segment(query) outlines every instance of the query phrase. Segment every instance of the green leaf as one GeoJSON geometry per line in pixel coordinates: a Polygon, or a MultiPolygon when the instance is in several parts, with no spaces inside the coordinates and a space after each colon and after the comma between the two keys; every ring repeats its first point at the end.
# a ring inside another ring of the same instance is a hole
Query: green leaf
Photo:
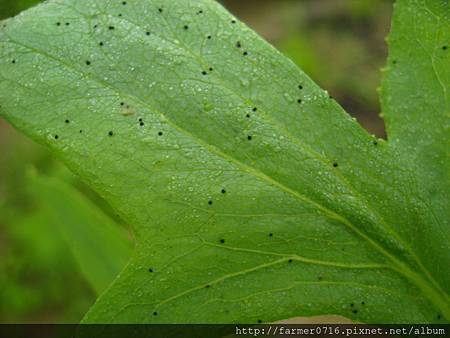
{"type": "Polygon", "coordinates": [[[34,196],[43,200],[43,205],[52,224],[57,227],[54,231],[60,233],[84,276],[99,296],[117,276],[131,257],[131,243],[122,229],[77,190],[70,185],[58,179],[35,174],[30,178],[31,190],[34,196]]]}
{"type": "Polygon", "coordinates": [[[428,219],[423,226],[417,226],[417,239],[414,244],[416,251],[423,255],[428,268],[440,284],[450,286],[450,274],[447,269],[450,264],[450,250],[448,250],[450,241],[450,116],[450,9],[449,2],[444,0],[416,0],[411,2],[398,1],[392,31],[389,37],[390,54],[383,83],[382,100],[384,115],[391,146],[401,153],[403,158],[408,161],[408,167],[412,168],[415,174],[415,183],[419,193],[414,198],[419,199],[426,209],[428,219]]]}
{"type": "MultiPolygon", "coordinates": [[[[417,170],[404,150],[367,134],[342,108],[293,64],[213,1],[139,0],[119,1],[53,0],[32,9],[5,23],[0,32],[0,101],[2,114],[16,127],[50,148],[113,206],[133,226],[138,248],[130,263],[86,316],[84,322],[268,322],[301,315],[339,314],[361,322],[444,322],[450,320],[448,247],[448,231],[439,209],[430,209],[417,170]]],[[[419,2],[412,2],[411,12],[422,11],[419,2]]]]}

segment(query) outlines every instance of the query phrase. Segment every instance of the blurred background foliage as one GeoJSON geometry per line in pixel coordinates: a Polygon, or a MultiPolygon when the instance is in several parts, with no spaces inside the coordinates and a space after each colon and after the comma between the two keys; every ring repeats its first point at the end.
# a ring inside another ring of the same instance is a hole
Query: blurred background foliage
{"type": "MultiPolygon", "coordinates": [[[[78,322],[108,284],[120,270],[131,255],[132,239],[127,226],[96,193],[89,189],[44,149],[18,133],[0,118],[0,322],[78,322]]],[[[388,32],[392,8],[392,0],[221,0],[225,6],[294,61],[323,88],[328,90],[333,97],[371,133],[384,138],[384,125],[378,115],[380,110],[377,91],[387,51],[384,39],[388,32]]],[[[9,17],[39,2],[39,0],[0,0],[0,20],[9,17]]]]}

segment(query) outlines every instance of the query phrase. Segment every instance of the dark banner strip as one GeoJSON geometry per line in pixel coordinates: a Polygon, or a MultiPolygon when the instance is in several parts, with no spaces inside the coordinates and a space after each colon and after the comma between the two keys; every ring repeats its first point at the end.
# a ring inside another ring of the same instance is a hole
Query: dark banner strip
{"type": "Polygon", "coordinates": [[[106,325],[102,324],[94,325],[37,324],[0,324],[0,338],[172,338],[211,338],[252,337],[403,337],[407,336],[414,337],[450,337],[450,325],[350,325],[322,324],[312,325],[276,324],[242,325],[238,324],[220,325],[146,325],[106,325]]]}

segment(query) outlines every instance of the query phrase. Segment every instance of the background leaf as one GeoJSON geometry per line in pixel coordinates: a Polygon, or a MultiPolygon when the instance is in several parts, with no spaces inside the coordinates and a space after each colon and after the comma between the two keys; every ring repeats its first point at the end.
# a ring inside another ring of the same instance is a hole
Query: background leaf
{"type": "Polygon", "coordinates": [[[131,256],[131,242],[124,231],[92,203],[74,188],[58,179],[35,175],[31,180],[32,191],[45,202],[45,208],[52,222],[56,227],[53,231],[59,232],[69,248],[86,279],[91,285],[98,295],[102,293],[121,271],[131,256]]]}
{"type": "MultiPolygon", "coordinates": [[[[398,150],[370,136],[302,72],[213,1],[98,1],[49,1],[7,22],[0,32],[1,57],[0,62],[0,99],[3,113],[10,122],[40,142],[48,145],[120,212],[134,227],[138,248],[130,264],[88,314],[85,322],[246,322],[271,321],[301,315],[335,313],[363,322],[437,322],[450,318],[448,296],[441,281],[448,268],[430,271],[426,255],[418,254],[416,244],[421,235],[416,230],[429,222],[430,212],[423,201],[415,198],[421,188],[415,184],[414,168],[407,166],[398,150]]],[[[447,256],[448,245],[441,248],[447,256]]]]}
{"type": "Polygon", "coordinates": [[[415,173],[419,194],[413,197],[421,200],[426,209],[427,219],[423,226],[416,226],[417,236],[414,245],[417,251],[441,285],[450,285],[450,273],[440,273],[448,268],[450,261],[449,245],[450,241],[450,126],[450,8],[448,1],[438,0],[416,0],[411,2],[399,1],[396,6],[396,14],[394,18],[392,31],[389,37],[390,53],[383,83],[382,100],[384,115],[386,121],[390,144],[402,154],[402,158],[410,162],[404,165],[412,167],[415,173]]]}

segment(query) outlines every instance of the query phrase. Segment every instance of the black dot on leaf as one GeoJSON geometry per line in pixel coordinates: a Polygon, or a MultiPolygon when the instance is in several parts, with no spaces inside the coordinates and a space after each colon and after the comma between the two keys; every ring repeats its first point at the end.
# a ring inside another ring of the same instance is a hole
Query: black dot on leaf
{"type": "Polygon", "coordinates": [[[15,65],[16,61],[14,58],[11,62],[12,62],[13,65],[14,63],[15,65]]]}
{"type": "Polygon", "coordinates": [[[269,237],[273,237],[273,233],[269,233],[269,237]]]}
{"type": "Polygon", "coordinates": [[[54,135],[55,140],[59,139],[59,136],[58,135],[54,135]]]}
{"type": "Polygon", "coordinates": [[[221,244],[224,244],[225,242],[224,238],[223,240],[222,238],[220,241],[221,244]]]}
{"type": "Polygon", "coordinates": [[[120,102],[120,105],[123,106],[126,104],[124,102],[120,102]]]}
{"type": "Polygon", "coordinates": [[[202,71],[202,75],[207,75],[207,72],[206,71],[202,71]]]}
{"type": "Polygon", "coordinates": [[[374,140],[373,143],[376,147],[378,145],[378,141],[376,140],[374,140]]]}
{"type": "Polygon", "coordinates": [[[208,202],[209,205],[212,205],[213,203],[210,199],[208,202]]]}
{"type": "Polygon", "coordinates": [[[257,110],[257,108],[255,107],[251,110],[254,112],[258,111],[257,110]]]}
{"type": "Polygon", "coordinates": [[[206,287],[204,288],[210,288],[210,285],[208,284],[204,286],[206,287]]]}
{"type": "Polygon", "coordinates": [[[116,28],[113,26],[109,26],[108,28],[109,30],[113,30],[116,28]]]}
{"type": "Polygon", "coordinates": [[[236,20],[232,19],[234,20],[231,20],[231,23],[234,24],[236,23],[236,20]]]}
{"type": "Polygon", "coordinates": [[[140,122],[140,126],[144,126],[144,122],[140,122]]]}
{"type": "Polygon", "coordinates": [[[252,116],[250,114],[246,114],[246,117],[249,118],[252,116]]]}
{"type": "Polygon", "coordinates": [[[156,316],[158,315],[158,312],[154,311],[156,312],[153,312],[153,315],[156,316]]]}
{"type": "Polygon", "coordinates": [[[352,303],[351,302],[350,307],[354,307],[354,303],[352,303]]]}
{"type": "Polygon", "coordinates": [[[199,14],[203,14],[203,10],[200,10],[196,13],[199,14]]]}
{"type": "Polygon", "coordinates": [[[237,48],[241,48],[242,46],[240,41],[237,41],[236,46],[237,48]]]}
{"type": "Polygon", "coordinates": [[[148,36],[151,34],[148,30],[146,33],[147,37],[148,36]]]}
{"type": "Polygon", "coordinates": [[[119,12],[118,17],[122,17],[122,14],[120,13],[119,12]]]}
{"type": "Polygon", "coordinates": [[[150,268],[147,270],[151,273],[154,271],[152,270],[154,269],[150,268]]]}
{"type": "Polygon", "coordinates": [[[186,30],[190,29],[189,28],[189,26],[188,25],[184,25],[183,29],[184,28],[186,30]]]}
{"type": "Polygon", "coordinates": [[[303,100],[299,99],[296,101],[300,104],[303,102],[301,101],[303,100]]]}
{"type": "Polygon", "coordinates": [[[338,167],[338,163],[334,162],[336,163],[333,163],[333,167],[336,167],[334,168],[338,167]]]}
{"type": "Polygon", "coordinates": [[[66,22],[65,25],[68,26],[71,24],[68,22],[66,22]]]}
{"type": "Polygon", "coordinates": [[[213,71],[213,68],[211,67],[210,66],[208,70],[211,72],[213,71]]]}
{"type": "Polygon", "coordinates": [[[357,311],[356,309],[352,311],[352,313],[357,314],[358,313],[358,309],[357,311]]]}
{"type": "Polygon", "coordinates": [[[103,46],[105,44],[103,42],[99,42],[99,46],[103,46]]]}
{"type": "Polygon", "coordinates": [[[294,260],[290,259],[289,258],[288,263],[292,263],[293,261],[294,260]]]}
{"type": "Polygon", "coordinates": [[[248,54],[248,52],[246,51],[242,53],[244,54],[242,55],[247,56],[248,54]]]}
{"type": "Polygon", "coordinates": [[[68,123],[66,124],[70,123],[70,120],[66,119],[65,122],[66,123],[68,123]]]}
{"type": "Polygon", "coordinates": [[[88,66],[92,64],[91,63],[88,59],[86,62],[86,66],[87,64],[88,66]]]}
{"type": "Polygon", "coordinates": [[[365,305],[365,302],[363,301],[361,301],[361,305],[365,305]]]}
{"type": "Polygon", "coordinates": [[[79,130],[79,133],[83,133],[83,130],[79,130]]]}
{"type": "Polygon", "coordinates": [[[163,12],[163,8],[158,8],[158,10],[161,14],[163,12]]]}
{"type": "Polygon", "coordinates": [[[247,138],[249,141],[252,140],[252,136],[250,135],[248,136],[247,137],[247,138]]]}
{"type": "Polygon", "coordinates": [[[114,135],[113,131],[109,131],[108,134],[109,136],[113,136],[114,135]]]}
{"type": "Polygon", "coordinates": [[[127,5],[127,3],[128,2],[124,1],[123,0],[122,5],[127,5]]]}
{"type": "Polygon", "coordinates": [[[158,136],[162,136],[163,134],[163,132],[159,131],[158,134],[158,136]]]}
{"type": "Polygon", "coordinates": [[[225,194],[226,192],[225,188],[224,190],[223,188],[221,191],[222,194],[225,194]]]}
{"type": "Polygon", "coordinates": [[[303,89],[303,85],[299,85],[298,87],[301,91],[303,89]]]}
{"type": "Polygon", "coordinates": [[[56,25],[59,26],[62,24],[59,22],[57,22],[56,25]]]}
{"type": "Polygon", "coordinates": [[[443,45],[442,50],[444,50],[444,51],[448,49],[448,46],[444,46],[443,45]]]}
{"type": "Polygon", "coordinates": [[[209,35],[208,34],[207,39],[211,39],[212,37],[213,36],[209,35]]]}

